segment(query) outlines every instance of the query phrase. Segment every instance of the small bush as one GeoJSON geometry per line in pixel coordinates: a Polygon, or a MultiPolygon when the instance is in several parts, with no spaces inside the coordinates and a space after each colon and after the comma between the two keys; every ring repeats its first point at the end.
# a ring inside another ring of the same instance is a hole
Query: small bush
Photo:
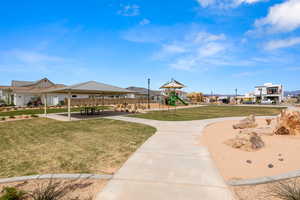
{"type": "Polygon", "coordinates": [[[300,185],[298,181],[296,180],[292,181],[288,181],[290,182],[284,181],[286,182],[280,181],[271,186],[268,190],[268,196],[272,197],[273,198],[285,200],[300,200],[300,185]]]}
{"type": "Polygon", "coordinates": [[[13,119],[17,118],[16,117],[12,115],[13,116],[9,116],[9,118],[13,119]]]}
{"type": "Polygon", "coordinates": [[[25,192],[23,191],[21,191],[13,187],[5,187],[3,190],[2,194],[4,195],[0,196],[0,200],[21,200],[25,198],[25,192]]]}
{"type": "Polygon", "coordinates": [[[1,117],[1,120],[4,121],[7,119],[5,117],[1,117]]]}
{"type": "Polygon", "coordinates": [[[31,117],[36,118],[40,117],[39,116],[35,114],[32,114],[31,117]]]}
{"type": "Polygon", "coordinates": [[[28,193],[30,200],[58,200],[65,199],[66,195],[75,191],[76,190],[84,188],[92,184],[84,181],[89,179],[86,179],[82,181],[78,179],[73,180],[69,181],[55,181],[54,179],[50,179],[48,183],[40,185],[31,192],[28,193]]]}

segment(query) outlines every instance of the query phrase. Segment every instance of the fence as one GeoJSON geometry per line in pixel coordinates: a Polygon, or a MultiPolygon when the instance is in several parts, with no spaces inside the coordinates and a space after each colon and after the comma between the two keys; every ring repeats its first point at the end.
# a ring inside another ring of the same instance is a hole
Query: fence
{"type": "MultiPolygon", "coordinates": [[[[71,102],[71,106],[80,106],[99,105],[109,105],[126,104],[144,104],[148,103],[148,99],[140,98],[126,98],[112,99],[90,98],[79,98],[77,99],[72,99],[71,102]]],[[[156,103],[155,101],[151,100],[150,99],[150,103],[156,103]]],[[[67,105],[67,99],[65,99],[65,105],[67,105]]]]}

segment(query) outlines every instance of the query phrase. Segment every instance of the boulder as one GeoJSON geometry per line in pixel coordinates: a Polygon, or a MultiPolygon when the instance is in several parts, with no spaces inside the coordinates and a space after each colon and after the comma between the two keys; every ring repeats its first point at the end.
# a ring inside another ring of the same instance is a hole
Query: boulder
{"type": "Polygon", "coordinates": [[[265,119],[268,126],[270,126],[273,119],[268,118],[266,119],[265,119]]]}
{"type": "Polygon", "coordinates": [[[246,118],[241,120],[236,124],[233,125],[234,130],[235,129],[239,129],[252,128],[257,127],[257,125],[255,121],[255,115],[251,115],[246,118]]]}
{"type": "Polygon", "coordinates": [[[300,111],[295,110],[291,110],[287,109],[288,110],[282,110],[280,115],[277,118],[277,125],[274,131],[274,134],[279,135],[300,135],[300,111]]]}
{"type": "Polygon", "coordinates": [[[239,132],[239,134],[247,134],[256,133],[258,135],[266,135],[270,136],[274,135],[274,129],[276,128],[269,126],[265,127],[261,127],[253,128],[241,129],[239,132]]]}
{"type": "Polygon", "coordinates": [[[261,138],[257,133],[251,132],[253,133],[243,134],[238,134],[235,138],[227,140],[225,143],[226,144],[234,148],[240,149],[246,151],[255,151],[260,149],[265,146],[265,144],[261,138]]]}

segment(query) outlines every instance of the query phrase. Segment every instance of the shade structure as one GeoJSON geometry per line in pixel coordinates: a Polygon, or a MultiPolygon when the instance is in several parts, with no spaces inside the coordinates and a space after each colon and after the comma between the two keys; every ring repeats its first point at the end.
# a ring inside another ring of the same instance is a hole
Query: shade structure
{"type": "Polygon", "coordinates": [[[45,93],[66,93],[71,92],[75,94],[123,94],[134,93],[136,92],[132,91],[122,88],[106,84],[94,81],[89,81],[87,82],[81,83],[73,85],[60,88],[58,88],[42,91],[45,93]]]}
{"type": "MultiPolygon", "coordinates": [[[[94,81],[90,81],[82,83],[64,87],[45,90],[41,91],[43,95],[45,100],[46,100],[46,95],[50,93],[61,94],[68,94],[68,119],[71,120],[71,95],[74,94],[78,94],[99,95],[117,95],[134,93],[136,92],[132,91],[122,88],[102,83],[94,81]]],[[[45,101],[45,115],[47,115],[47,104],[45,101]]]]}
{"type": "Polygon", "coordinates": [[[171,81],[166,83],[159,88],[162,89],[180,89],[186,87],[186,86],[178,81],[174,80],[176,79],[171,79],[171,81]]]}

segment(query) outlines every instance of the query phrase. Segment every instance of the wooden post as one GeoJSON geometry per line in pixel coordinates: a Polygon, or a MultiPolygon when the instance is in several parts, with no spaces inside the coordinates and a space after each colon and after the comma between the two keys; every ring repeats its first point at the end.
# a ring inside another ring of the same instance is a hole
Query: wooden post
{"type": "Polygon", "coordinates": [[[71,121],[71,93],[69,90],[68,95],[68,120],[71,121]]]}
{"type": "Polygon", "coordinates": [[[43,95],[44,99],[44,114],[46,118],[47,116],[47,94],[45,94],[43,95]]]}

